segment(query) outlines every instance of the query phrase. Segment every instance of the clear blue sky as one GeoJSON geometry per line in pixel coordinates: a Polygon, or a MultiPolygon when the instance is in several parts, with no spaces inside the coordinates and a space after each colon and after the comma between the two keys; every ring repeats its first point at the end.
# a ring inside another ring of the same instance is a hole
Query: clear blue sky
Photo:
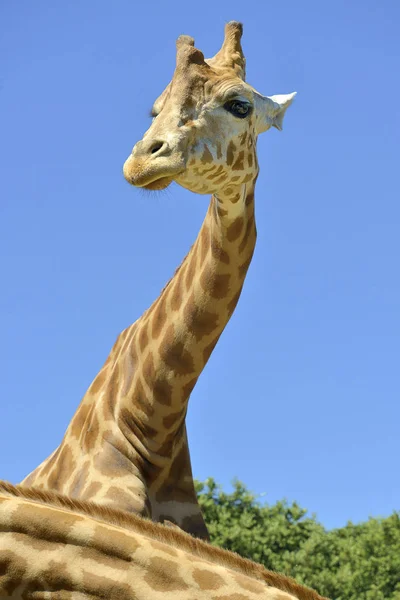
{"type": "Polygon", "coordinates": [[[229,0],[193,2],[77,1],[24,1],[0,3],[0,231],[1,277],[0,477],[18,482],[56,447],[83,394],[106,357],[118,333],[137,318],[154,299],[194,241],[209,201],[172,185],[165,194],[150,195],[130,187],[122,177],[122,163],[149,124],[148,110],[173,73],[176,37],[183,32],[195,37],[197,46],[210,56],[219,49],[226,20],[243,20],[249,82],[264,94],[299,92],[288,112],[283,133],[271,130],[259,139],[260,175],[256,189],[258,243],[240,304],[191,398],[188,423],[194,473],[200,479],[212,476],[227,488],[235,475],[270,503],[284,497],[299,502],[330,528],[400,509],[400,313],[399,58],[400,2],[289,0],[283,3],[229,0]]]}

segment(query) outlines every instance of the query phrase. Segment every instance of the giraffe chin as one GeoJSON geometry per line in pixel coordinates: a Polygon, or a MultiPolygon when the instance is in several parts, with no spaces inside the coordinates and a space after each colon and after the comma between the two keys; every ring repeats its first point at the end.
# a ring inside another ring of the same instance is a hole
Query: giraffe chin
{"type": "Polygon", "coordinates": [[[172,183],[173,179],[172,177],[161,177],[161,178],[142,186],[142,189],[150,190],[152,191],[165,189],[172,183]]]}

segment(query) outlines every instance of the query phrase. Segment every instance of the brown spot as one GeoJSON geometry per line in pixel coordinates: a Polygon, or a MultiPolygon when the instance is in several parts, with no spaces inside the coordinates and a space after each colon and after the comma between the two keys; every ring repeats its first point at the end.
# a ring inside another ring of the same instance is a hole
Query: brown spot
{"type": "Polygon", "coordinates": [[[80,524],[85,521],[85,517],[67,511],[63,511],[61,519],[57,512],[55,516],[54,508],[50,506],[40,505],[36,503],[29,504],[25,503],[16,508],[13,513],[13,531],[17,531],[30,537],[38,539],[43,538],[44,540],[48,539],[49,531],[51,531],[51,542],[65,544],[74,541],[73,529],[80,524]]]}
{"type": "MultiPolygon", "coordinates": [[[[45,597],[44,589],[48,592],[55,591],[54,597],[60,596],[64,599],[65,591],[69,591],[74,590],[75,586],[74,578],[69,570],[69,566],[61,560],[50,560],[45,562],[40,562],[39,573],[29,578],[29,582],[24,591],[23,597],[26,599],[45,597]],[[59,593],[62,589],[62,594],[59,593]]],[[[47,550],[49,548],[49,544],[47,544],[47,550]]],[[[42,548],[42,551],[46,549],[42,548]]]]}
{"type": "MultiPolygon", "coordinates": [[[[122,576],[124,571],[128,571],[130,568],[129,560],[122,560],[118,557],[112,556],[114,555],[109,556],[105,553],[108,549],[106,545],[103,552],[91,548],[85,548],[85,559],[91,559],[96,566],[96,571],[100,572],[102,571],[101,567],[103,566],[111,569],[115,577],[122,576]]],[[[112,534],[110,539],[106,541],[111,545],[111,549],[114,541],[112,534]]],[[[106,532],[102,532],[102,534],[108,535],[109,530],[106,532]]],[[[137,548],[133,545],[133,551],[137,548]]],[[[61,600],[64,600],[63,596],[61,600]]]]}
{"type": "Polygon", "coordinates": [[[102,484],[99,482],[92,481],[85,491],[84,495],[86,500],[91,500],[102,488],[102,484]]]}
{"type": "MultiPolygon", "coordinates": [[[[115,486],[111,486],[108,490],[106,496],[105,494],[105,499],[109,500],[113,507],[130,512],[140,513],[143,506],[142,502],[139,498],[124,490],[119,487],[115,486]]],[[[104,534],[108,537],[108,532],[104,534]]]]}
{"type": "Polygon", "coordinates": [[[217,210],[218,214],[221,218],[227,215],[228,214],[228,210],[225,209],[221,206],[223,205],[218,204],[217,206],[217,210]]]}
{"type": "Polygon", "coordinates": [[[246,197],[245,202],[246,206],[248,206],[253,203],[254,199],[254,191],[251,191],[246,197]]]}
{"type": "Polygon", "coordinates": [[[79,465],[79,469],[72,482],[69,488],[69,492],[68,492],[71,497],[80,497],[84,488],[86,484],[89,473],[90,463],[88,459],[82,464],[84,465],[79,465]]]}
{"type": "Polygon", "coordinates": [[[158,338],[167,319],[167,316],[165,304],[165,299],[163,295],[158,301],[151,320],[152,324],[152,335],[153,339],[158,339],[158,338]]]}
{"type": "Polygon", "coordinates": [[[103,368],[98,374],[92,383],[88,391],[92,394],[96,395],[102,388],[106,380],[108,375],[108,371],[107,367],[103,367],[103,368]]]}
{"type": "Polygon", "coordinates": [[[207,264],[201,275],[200,280],[201,285],[204,291],[208,292],[213,298],[217,299],[221,299],[225,298],[229,290],[230,275],[226,274],[216,273],[210,270],[207,264]]]}
{"type": "Polygon", "coordinates": [[[80,439],[79,438],[84,428],[84,425],[88,414],[92,407],[91,402],[90,404],[86,398],[80,405],[77,410],[68,429],[70,435],[76,439],[80,439]]]}
{"type": "Polygon", "coordinates": [[[158,432],[152,427],[148,424],[147,420],[142,421],[136,414],[132,414],[127,408],[123,408],[120,413],[120,417],[127,426],[129,431],[130,431],[142,438],[154,438],[158,432]]]}
{"type": "Polygon", "coordinates": [[[236,193],[234,197],[231,200],[232,204],[235,204],[240,201],[242,197],[241,193],[236,193]]]}
{"type": "Polygon", "coordinates": [[[204,225],[203,226],[200,233],[200,264],[203,264],[204,261],[210,246],[210,234],[208,226],[204,225]]]}
{"type": "Polygon", "coordinates": [[[227,152],[226,162],[228,166],[232,166],[234,159],[235,145],[231,140],[228,145],[227,152]]]}
{"type": "MultiPolygon", "coordinates": [[[[167,381],[165,379],[159,371],[157,373],[154,364],[153,354],[149,353],[143,366],[143,374],[146,382],[150,389],[155,403],[159,403],[165,406],[170,406],[172,401],[172,385],[167,381]]],[[[141,389],[136,390],[135,397],[140,405],[144,412],[150,416],[154,415],[154,409],[149,404],[142,385],[141,389]],[[139,391],[142,391],[142,395],[139,395],[139,391]]]]}
{"type": "Polygon", "coordinates": [[[244,151],[241,151],[238,156],[235,162],[232,166],[232,169],[233,171],[238,170],[243,170],[244,168],[244,151]]]}
{"type": "Polygon", "coordinates": [[[220,142],[217,142],[216,145],[216,153],[217,159],[220,159],[222,157],[222,153],[221,146],[220,142]]]}
{"type": "Polygon", "coordinates": [[[205,590],[217,590],[225,584],[224,579],[219,575],[208,569],[203,569],[195,568],[193,571],[193,578],[195,582],[199,585],[200,589],[205,590]]]}
{"type": "MultiPolygon", "coordinates": [[[[165,543],[162,543],[155,540],[149,540],[150,544],[154,550],[162,552],[171,555],[169,556],[177,557],[178,555],[178,551],[165,543]]],[[[176,525],[172,523],[172,526],[176,527],[176,525]]]]}
{"type": "Polygon", "coordinates": [[[170,306],[173,311],[177,311],[180,308],[182,299],[181,283],[183,282],[184,270],[177,278],[174,283],[170,297],[170,306]]]}
{"type": "Polygon", "coordinates": [[[229,264],[230,263],[230,259],[229,255],[222,247],[219,241],[212,237],[211,242],[211,250],[213,258],[225,264],[229,264]]]}
{"type": "Polygon", "coordinates": [[[194,293],[192,292],[184,308],[184,320],[188,329],[195,337],[197,341],[200,341],[203,337],[211,334],[217,327],[219,320],[219,316],[216,314],[200,307],[196,303],[194,297],[194,293]]]}
{"type": "Polygon", "coordinates": [[[254,580],[249,577],[246,577],[240,574],[235,574],[234,577],[239,586],[246,590],[256,594],[260,594],[265,593],[267,587],[260,582],[254,580]]]}
{"type": "Polygon", "coordinates": [[[192,285],[196,270],[196,257],[193,248],[193,252],[189,259],[186,272],[186,276],[185,280],[186,290],[190,289],[192,285]]]}
{"type": "Polygon", "coordinates": [[[145,381],[150,388],[151,389],[153,385],[154,380],[156,376],[156,374],[154,366],[154,361],[152,352],[149,352],[143,364],[142,371],[145,381]]]}
{"type": "Polygon", "coordinates": [[[99,423],[98,418],[93,406],[90,414],[86,422],[86,432],[85,430],[82,446],[83,449],[90,452],[93,448],[98,437],[99,433],[99,423]]]}
{"type": "Polygon", "coordinates": [[[117,366],[115,366],[112,373],[108,383],[107,390],[107,396],[105,396],[107,402],[110,416],[114,414],[116,402],[119,390],[119,372],[117,366]]]}
{"type": "Polygon", "coordinates": [[[98,598],[100,594],[100,598],[106,598],[110,600],[132,600],[133,596],[131,587],[129,584],[119,581],[117,575],[115,578],[105,577],[91,572],[85,569],[82,575],[82,583],[84,590],[84,594],[81,596],[90,596],[94,598],[98,598]],[[99,594],[99,589],[102,592],[99,594]]]}
{"type": "MultiPolygon", "coordinates": [[[[127,456],[128,450],[126,440],[125,444],[109,431],[106,431],[103,436],[104,441],[101,452],[96,454],[93,460],[94,467],[105,477],[124,477],[126,474],[135,472],[134,466],[127,456]]],[[[118,425],[123,433],[127,428],[126,436],[132,436],[132,431],[126,423],[120,417],[118,421],[118,425]]]]}
{"type": "Polygon", "coordinates": [[[47,486],[51,489],[59,490],[62,485],[72,474],[76,466],[76,464],[73,458],[72,452],[69,446],[62,444],[60,452],[47,481],[47,486]]]}
{"type": "Polygon", "coordinates": [[[249,152],[247,157],[249,169],[250,168],[253,166],[253,154],[250,152],[249,152]]]}
{"type": "Polygon", "coordinates": [[[227,228],[227,232],[226,233],[228,241],[233,242],[237,240],[241,234],[243,230],[244,225],[244,221],[243,217],[240,216],[235,219],[231,225],[227,228]]]}
{"type": "Polygon", "coordinates": [[[188,585],[179,574],[178,570],[178,566],[175,562],[159,557],[152,557],[149,562],[147,573],[143,578],[150,588],[156,591],[164,592],[184,590],[188,589],[188,585]]]}
{"type": "Polygon", "coordinates": [[[149,417],[152,417],[154,413],[154,409],[150,403],[149,394],[146,392],[141,380],[138,377],[135,383],[133,395],[133,401],[134,405],[138,407],[143,413],[149,417]]]}
{"type": "Polygon", "coordinates": [[[171,406],[172,400],[173,386],[166,380],[161,378],[154,382],[153,391],[154,402],[161,404],[165,406],[171,406]]]}
{"type": "Polygon", "coordinates": [[[183,411],[179,409],[179,411],[171,413],[163,418],[163,423],[164,427],[168,430],[172,428],[176,423],[181,423],[183,411]]]}
{"type": "Polygon", "coordinates": [[[143,324],[140,331],[138,338],[139,338],[139,347],[142,353],[144,352],[148,344],[147,324],[143,324]]]}
{"type": "Polygon", "coordinates": [[[194,363],[192,355],[187,351],[182,341],[176,338],[174,325],[172,323],[168,328],[164,336],[160,346],[160,355],[166,366],[175,372],[176,375],[186,375],[192,373],[194,370],[194,363]]]}
{"type": "Polygon", "coordinates": [[[0,587],[3,597],[12,596],[14,592],[21,584],[24,580],[25,575],[29,569],[28,564],[22,557],[8,549],[4,549],[4,546],[3,549],[0,553],[0,587]]]}
{"type": "Polygon", "coordinates": [[[250,236],[253,232],[253,236],[255,236],[256,232],[254,220],[254,216],[253,215],[249,217],[247,224],[245,233],[240,243],[239,248],[239,253],[242,253],[247,246],[249,239],[250,236]]]}
{"type": "Polygon", "coordinates": [[[35,551],[39,553],[48,552],[57,552],[57,547],[46,539],[44,539],[40,536],[38,537],[29,537],[29,548],[31,552],[35,551]]]}
{"type": "MultiPolygon", "coordinates": [[[[157,449],[157,455],[164,457],[171,457],[172,455],[176,440],[176,429],[166,435],[162,443],[157,449]]],[[[155,480],[154,473],[155,475],[156,471],[152,471],[152,477],[151,481],[155,480]]],[[[159,468],[157,472],[157,477],[160,470],[159,468]]],[[[180,414],[182,415],[182,411],[180,414]]]]}
{"type": "Polygon", "coordinates": [[[219,185],[221,183],[223,183],[227,178],[227,174],[222,174],[218,179],[213,182],[217,185],[219,185]]]}
{"type": "Polygon", "coordinates": [[[220,165],[211,175],[207,175],[206,179],[210,181],[216,180],[217,178],[221,176],[222,173],[224,173],[225,169],[224,165],[220,165]]]}
{"type": "Polygon", "coordinates": [[[247,137],[247,132],[244,132],[240,137],[240,142],[241,144],[245,144],[247,137]]]}
{"type": "Polygon", "coordinates": [[[243,264],[239,266],[239,277],[243,280],[247,272],[252,259],[252,252],[249,257],[243,264]]]}
{"type": "Polygon", "coordinates": [[[213,161],[213,157],[207,145],[204,146],[204,151],[201,158],[201,162],[204,163],[212,163],[213,161]]]}
{"type": "Polygon", "coordinates": [[[120,359],[123,364],[121,369],[122,373],[123,385],[121,392],[123,397],[129,393],[134,375],[135,369],[135,364],[137,361],[137,356],[136,349],[133,344],[130,345],[132,346],[124,351],[124,356],[120,359]]]}

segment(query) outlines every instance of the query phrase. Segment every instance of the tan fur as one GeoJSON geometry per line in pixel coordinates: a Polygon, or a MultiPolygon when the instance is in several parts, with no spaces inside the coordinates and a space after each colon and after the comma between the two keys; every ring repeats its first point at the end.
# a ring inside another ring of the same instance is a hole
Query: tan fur
{"type": "Polygon", "coordinates": [[[55,491],[78,499],[94,501],[148,517],[158,522],[169,520],[195,536],[207,539],[208,535],[194,489],[185,421],[190,395],[237,304],[254,251],[256,239],[254,191],[258,170],[256,151],[257,136],[274,122],[266,114],[271,106],[274,115],[280,113],[280,122],[288,104],[282,106],[263,97],[244,81],[245,61],[240,42],[243,26],[232,21],[226,27],[224,43],[219,53],[207,61],[188,36],[181,36],[177,43],[177,64],[172,82],[154,104],[155,119],[124,165],[124,176],[132,185],[155,189],[165,187],[173,180],[194,192],[213,194],[205,219],[196,241],[181,266],[153,304],[136,322],[120,334],[106,362],[85,395],[72,420],[59,447],[23,481],[24,485],[55,491]],[[244,119],[232,113],[230,102],[241,103],[251,107],[244,119]]]}
{"type": "Polygon", "coordinates": [[[195,538],[176,528],[154,523],[149,520],[105,506],[96,505],[95,503],[76,500],[53,492],[46,492],[32,488],[20,486],[15,486],[7,482],[0,481],[0,498],[8,496],[25,499],[30,502],[58,508],[95,519],[147,537],[215,564],[233,570],[290,594],[301,600],[324,600],[321,596],[313,590],[297,583],[292,579],[281,574],[267,570],[261,565],[243,558],[232,552],[215,547],[207,543],[195,538]]]}

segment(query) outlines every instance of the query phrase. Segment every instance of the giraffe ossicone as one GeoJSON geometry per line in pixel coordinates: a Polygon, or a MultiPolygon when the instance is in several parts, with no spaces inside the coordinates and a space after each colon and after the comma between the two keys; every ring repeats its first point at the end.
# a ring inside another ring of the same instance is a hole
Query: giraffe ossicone
{"type": "Polygon", "coordinates": [[[189,397],[238,302],[255,247],[256,237],[254,193],[258,170],[256,147],[258,135],[272,127],[281,128],[285,113],[295,95],[263,96],[245,82],[245,60],[241,45],[242,27],[237,21],[226,24],[224,41],[220,50],[213,58],[207,60],[188,35],[178,38],[175,70],[171,82],[154,103],[152,124],[124,164],[124,176],[130,184],[147,189],[163,189],[173,181],[194,192],[212,194],[210,205],[197,239],[178,270],[149,309],[119,336],[107,360],[85,395],[57,450],[26,478],[23,483],[146,516],[158,522],[170,521],[193,535],[208,539],[208,534],[194,488],[185,421],[189,397]]]}

